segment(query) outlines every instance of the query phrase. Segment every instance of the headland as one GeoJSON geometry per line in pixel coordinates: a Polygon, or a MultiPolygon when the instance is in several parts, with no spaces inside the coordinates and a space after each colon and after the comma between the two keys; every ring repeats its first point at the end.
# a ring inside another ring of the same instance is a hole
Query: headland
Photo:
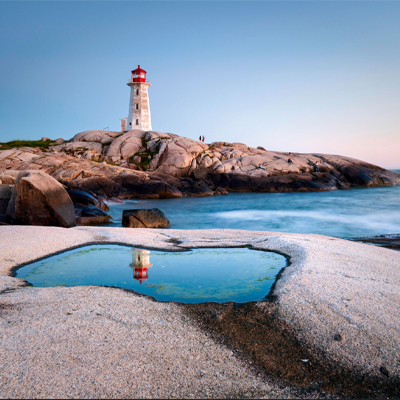
{"type": "Polygon", "coordinates": [[[277,192],[291,192],[324,191],[357,187],[390,186],[400,184],[400,175],[367,162],[343,156],[322,154],[308,154],[268,151],[261,147],[253,148],[241,143],[216,142],[208,144],[173,134],[139,130],[120,132],[94,130],[79,133],[70,140],[59,139],[54,142],[48,141],[46,147],[16,147],[0,151],[0,170],[4,175],[1,179],[4,185],[17,176],[17,171],[28,170],[42,170],[70,189],[86,189],[100,196],[123,198],[169,198],[209,196],[227,193],[231,191],[277,192]]]}

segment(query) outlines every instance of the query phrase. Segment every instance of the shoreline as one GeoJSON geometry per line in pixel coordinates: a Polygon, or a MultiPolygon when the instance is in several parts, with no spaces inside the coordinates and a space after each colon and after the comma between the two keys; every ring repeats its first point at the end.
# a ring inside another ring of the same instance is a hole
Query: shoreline
{"type": "MultiPolygon", "coordinates": [[[[54,311],[65,303],[72,304],[74,309],[85,309],[96,306],[91,296],[95,293],[115,305],[108,308],[111,337],[118,342],[118,346],[130,345],[129,338],[119,339],[115,331],[120,325],[115,318],[122,306],[130,316],[126,324],[143,316],[136,309],[139,303],[151,313],[157,308],[185,314],[185,320],[199,335],[203,335],[213,341],[213,351],[230,351],[229,346],[241,350],[224,367],[215,359],[212,364],[216,371],[225,368],[239,368],[239,374],[244,374],[237,384],[243,388],[259,388],[261,392],[249,391],[249,397],[263,397],[274,391],[276,397],[320,397],[357,394],[369,397],[368,392],[359,392],[363,387],[371,389],[371,383],[377,387],[370,397],[393,395],[400,376],[400,367],[396,358],[400,347],[398,307],[400,280],[400,253],[377,247],[330,237],[272,232],[223,230],[161,230],[94,227],[62,228],[23,226],[2,226],[4,238],[0,244],[0,301],[2,305],[0,313],[11,319],[13,323],[1,324],[3,347],[1,357],[9,366],[16,361],[17,352],[26,350],[7,333],[15,323],[14,334],[37,331],[38,321],[31,314],[46,312],[47,327],[32,343],[24,342],[31,355],[24,360],[33,369],[28,375],[36,374],[39,367],[35,367],[32,360],[36,357],[45,365],[50,359],[42,354],[49,335],[61,335],[66,344],[76,333],[61,332],[64,328],[56,321],[66,316],[54,311]],[[272,302],[245,303],[237,307],[227,303],[204,303],[193,306],[159,302],[118,289],[88,286],[61,288],[49,288],[21,287],[24,283],[10,275],[15,267],[62,251],[92,243],[111,243],[172,250],[206,247],[240,247],[248,245],[261,250],[279,251],[291,257],[291,264],[285,268],[275,283],[272,302]],[[274,321],[277,330],[269,328],[265,339],[273,337],[295,352],[299,351],[313,359],[320,368],[309,367],[304,373],[302,364],[281,354],[283,369],[276,371],[271,360],[279,356],[279,351],[267,353],[265,344],[259,351],[245,340],[247,334],[260,338],[266,326],[270,326],[268,322],[274,321]],[[254,315],[251,332],[241,332],[244,315],[254,315]],[[341,389],[334,377],[342,376],[331,370],[334,364],[345,376],[345,386],[341,389]],[[326,376],[324,384],[314,385],[317,374],[326,376]],[[287,388],[282,392],[275,392],[281,389],[285,381],[287,388]],[[249,387],[247,379],[257,379],[249,387]],[[258,372],[249,372],[254,364],[258,372]],[[13,311],[16,303],[21,311],[13,311]],[[263,387],[268,380],[269,390],[263,387]]],[[[163,325],[159,339],[147,335],[150,347],[159,348],[164,357],[172,357],[177,352],[183,357],[209,357],[213,356],[202,345],[190,342],[192,346],[186,346],[183,330],[179,352],[175,347],[164,349],[160,338],[182,328],[179,318],[163,325]]],[[[168,372],[160,371],[156,361],[140,355],[164,389],[159,395],[166,398],[173,390],[168,372]]],[[[228,384],[220,377],[206,383],[216,397],[226,397],[229,393],[214,390],[228,384]]],[[[117,361],[122,364],[121,376],[127,376],[129,369],[123,357],[128,357],[135,365],[136,361],[125,353],[117,361]]],[[[87,311],[78,321],[88,327],[93,323],[91,314],[87,311]]],[[[113,347],[105,346],[101,362],[107,363],[106,354],[112,355],[113,347]]],[[[60,348],[57,359],[66,359],[68,353],[66,348],[60,348]]],[[[96,335],[89,339],[97,342],[101,337],[102,327],[98,325],[96,335]]],[[[138,391],[123,392],[132,396],[146,395],[143,388],[138,391]]],[[[12,379],[1,390],[13,390],[16,381],[12,379]]],[[[60,397],[56,388],[47,389],[48,396],[60,397]]],[[[83,384],[77,385],[93,397],[95,392],[83,384]]],[[[190,376],[182,369],[182,386],[190,376]]],[[[165,316],[158,316],[151,324],[162,321],[165,316]]],[[[190,392],[180,391],[180,397],[188,397],[190,392]]],[[[198,387],[197,396],[206,395],[198,387]]]]}

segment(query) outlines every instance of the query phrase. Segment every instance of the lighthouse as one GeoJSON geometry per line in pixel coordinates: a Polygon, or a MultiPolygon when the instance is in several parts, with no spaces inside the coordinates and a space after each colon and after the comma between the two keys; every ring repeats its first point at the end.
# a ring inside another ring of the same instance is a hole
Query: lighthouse
{"type": "Polygon", "coordinates": [[[120,120],[121,124],[121,132],[123,132],[134,129],[146,130],[147,131],[152,129],[151,125],[150,106],[149,104],[148,89],[151,85],[146,76],[147,72],[138,65],[137,69],[131,71],[131,77],[127,85],[130,87],[130,97],[128,117],[120,120]]]}
{"type": "Polygon", "coordinates": [[[141,283],[144,280],[148,278],[148,269],[152,267],[153,263],[150,263],[150,251],[142,249],[135,249],[131,250],[132,256],[132,262],[130,265],[134,270],[133,278],[137,280],[141,283]]]}

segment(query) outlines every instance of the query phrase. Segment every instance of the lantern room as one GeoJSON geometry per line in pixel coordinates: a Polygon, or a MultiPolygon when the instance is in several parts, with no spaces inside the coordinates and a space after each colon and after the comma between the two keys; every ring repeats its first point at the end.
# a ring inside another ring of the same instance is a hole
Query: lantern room
{"type": "Polygon", "coordinates": [[[132,82],[146,82],[146,76],[147,72],[139,67],[141,66],[139,65],[138,64],[138,68],[132,71],[131,70],[132,78],[132,82]]]}
{"type": "Polygon", "coordinates": [[[142,283],[142,281],[148,278],[148,268],[146,267],[134,267],[134,273],[133,277],[140,282],[141,285],[142,283]]]}

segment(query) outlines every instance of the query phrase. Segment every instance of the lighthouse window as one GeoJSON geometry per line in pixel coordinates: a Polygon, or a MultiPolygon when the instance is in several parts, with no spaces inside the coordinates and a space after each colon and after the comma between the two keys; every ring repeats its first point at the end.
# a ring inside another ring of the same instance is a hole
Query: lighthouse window
{"type": "Polygon", "coordinates": [[[136,90],[136,95],[139,95],[139,89],[136,90]]]}
{"type": "Polygon", "coordinates": [[[140,120],[136,119],[136,125],[139,125],[139,121],[140,120]]]}
{"type": "Polygon", "coordinates": [[[137,102],[136,106],[136,110],[139,110],[139,104],[137,102]]]}

